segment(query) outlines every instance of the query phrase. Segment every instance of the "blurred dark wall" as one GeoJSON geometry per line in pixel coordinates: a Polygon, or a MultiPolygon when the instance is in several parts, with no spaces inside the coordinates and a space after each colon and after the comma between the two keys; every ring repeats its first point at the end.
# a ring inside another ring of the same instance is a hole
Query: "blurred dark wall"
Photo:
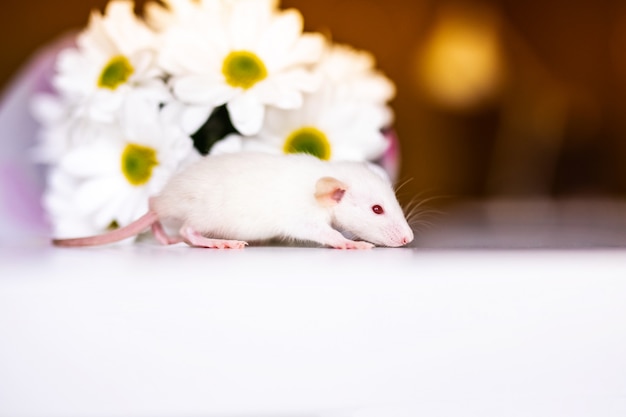
{"type": "MultiPolygon", "coordinates": [[[[516,0],[450,2],[439,0],[284,0],[281,6],[298,8],[304,14],[306,29],[325,32],[336,41],[371,51],[377,58],[378,67],[397,83],[398,93],[392,104],[396,112],[396,128],[401,139],[403,156],[402,178],[414,178],[407,186],[408,193],[457,197],[504,195],[576,195],[603,194],[622,195],[626,193],[626,122],[621,110],[625,108],[626,67],[626,8],[617,1],[577,0],[516,0]]],[[[0,23],[0,45],[3,56],[0,66],[0,82],[2,87],[36,49],[68,30],[84,27],[91,8],[104,9],[105,0],[28,1],[4,0],[0,23]]]]}

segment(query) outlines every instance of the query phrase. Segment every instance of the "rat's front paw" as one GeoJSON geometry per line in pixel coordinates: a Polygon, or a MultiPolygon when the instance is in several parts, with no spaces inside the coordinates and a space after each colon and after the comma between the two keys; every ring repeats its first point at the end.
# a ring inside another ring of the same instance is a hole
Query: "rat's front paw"
{"type": "Polygon", "coordinates": [[[375,247],[375,245],[371,243],[363,241],[355,241],[349,249],[371,249],[375,247]]]}
{"type": "Polygon", "coordinates": [[[375,245],[372,244],[368,242],[362,241],[346,241],[339,245],[332,246],[336,249],[372,249],[375,245]]]}

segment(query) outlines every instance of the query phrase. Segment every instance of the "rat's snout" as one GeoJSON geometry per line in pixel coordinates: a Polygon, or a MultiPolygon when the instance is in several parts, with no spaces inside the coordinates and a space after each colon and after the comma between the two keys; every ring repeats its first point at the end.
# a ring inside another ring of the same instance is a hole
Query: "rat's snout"
{"type": "Polygon", "coordinates": [[[384,246],[395,247],[399,247],[404,246],[410,243],[414,240],[414,233],[407,225],[406,229],[402,229],[395,233],[393,235],[384,246]]]}

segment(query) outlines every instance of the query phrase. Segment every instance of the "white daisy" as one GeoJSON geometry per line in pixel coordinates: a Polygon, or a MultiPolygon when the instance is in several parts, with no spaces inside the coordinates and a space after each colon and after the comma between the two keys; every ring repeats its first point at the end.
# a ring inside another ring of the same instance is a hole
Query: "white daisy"
{"type": "Polygon", "coordinates": [[[149,197],[159,192],[171,175],[189,158],[193,155],[192,140],[175,125],[165,123],[156,111],[150,112],[149,108],[138,110],[118,131],[116,135],[101,140],[97,140],[69,150],[59,163],[58,167],[65,173],[71,176],[74,186],[71,202],[79,218],[87,218],[98,230],[104,230],[113,223],[123,226],[131,222],[147,211],[149,197]]]}
{"type": "Polygon", "coordinates": [[[328,82],[332,83],[338,99],[372,103],[373,104],[384,105],[395,97],[395,84],[381,72],[375,68],[375,59],[371,53],[353,48],[347,45],[337,44],[331,44],[326,50],[316,69],[323,74],[328,82]]]}
{"type": "Polygon", "coordinates": [[[77,105],[57,96],[49,94],[40,94],[33,97],[31,101],[31,112],[40,127],[37,133],[37,145],[31,150],[34,160],[41,163],[54,164],[73,147],[103,138],[111,136],[117,128],[111,123],[104,123],[84,117],[76,117],[77,112],[77,105]]]}
{"type": "Polygon", "coordinates": [[[38,94],[33,97],[30,103],[31,113],[33,117],[40,127],[37,133],[37,143],[35,147],[32,151],[35,161],[43,163],[55,163],[69,149],[70,145],[69,133],[71,129],[72,122],[70,106],[57,96],[50,94],[38,94]]]}
{"type": "Polygon", "coordinates": [[[375,61],[371,54],[343,45],[329,44],[322,58],[315,69],[323,81],[323,87],[315,93],[305,95],[305,100],[302,108],[291,110],[268,109],[263,127],[255,137],[245,138],[232,135],[215,145],[212,153],[234,152],[240,150],[256,150],[272,152],[304,152],[313,154],[323,159],[376,160],[380,158],[388,147],[390,141],[382,132],[385,128],[389,128],[393,120],[393,111],[386,103],[395,96],[395,85],[375,67],[375,61]]]}
{"type": "Polygon", "coordinates": [[[184,25],[194,21],[196,25],[206,23],[207,15],[213,15],[221,13],[224,5],[230,0],[161,0],[157,2],[148,2],[145,6],[145,12],[146,20],[150,27],[158,31],[164,31],[177,25],[184,25]]]}
{"type": "Polygon", "coordinates": [[[42,200],[46,213],[47,219],[52,228],[52,235],[58,238],[68,238],[80,236],[91,236],[102,232],[103,227],[97,227],[91,218],[80,210],[78,206],[74,203],[76,190],[80,184],[80,180],[69,174],[57,168],[53,168],[48,171],[46,179],[47,180],[46,189],[42,200]]]}
{"type": "Polygon", "coordinates": [[[276,2],[272,0],[223,0],[219,13],[201,13],[204,18],[200,23],[197,18],[176,26],[165,33],[161,65],[173,75],[171,82],[175,95],[182,101],[189,104],[215,107],[226,103],[232,123],[239,132],[245,135],[255,135],[261,128],[266,107],[297,108],[302,104],[302,93],[313,91],[318,87],[317,77],[309,71],[308,66],[318,60],[323,50],[323,38],[318,34],[302,34],[302,15],[296,10],[275,10],[276,2]]]}
{"type": "Polygon", "coordinates": [[[252,150],[276,153],[307,153],[312,154],[324,160],[349,160],[370,161],[381,157],[388,146],[388,141],[380,128],[389,118],[387,112],[379,106],[342,100],[338,100],[331,85],[327,84],[322,88],[313,94],[306,95],[301,108],[290,110],[271,108],[267,109],[264,126],[256,136],[246,138],[236,135],[232,135],[217,143],[210,153],[221,153],[245,150],[252,150]]]}
{"type": "Polygon", "coordinates": [[[107,6],[105,16],[96,11],[92,13],[88,28],[77,37],[77,48],[71,48],[60,52],[57,61],[57,73],[51,82],[62,96],[77,103],[77,117],[85,116],[103,122],[111,122],[130,96],[135,95],[135,100],[148,100],[154,102],[160,102],[168,99],[169,95],[167,88],[163,81],[159,78],[162,74],[157,65],[156,52],[158,48],[158,37],[134,15],[132,1],[113,1],[107,6]]]}

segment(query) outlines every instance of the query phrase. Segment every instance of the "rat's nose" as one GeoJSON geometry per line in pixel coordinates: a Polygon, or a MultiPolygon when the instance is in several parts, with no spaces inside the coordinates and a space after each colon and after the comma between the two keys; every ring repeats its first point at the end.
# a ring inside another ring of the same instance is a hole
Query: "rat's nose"
{"type": "Polygon", "coordinates": [[[406,236],[401,237],[398,242],[400,244],[397,246],[403,246],[409,243],[413,240],[413,238],[412,236],[408,236],[404,235],[406,236]]]}
{"type": "Polygon", "coordinates": [[[401,238],[402,245],[405,245],[413,241],[414,237],[412,230],[410,230],[401,238]]]}
{"type": "Polygon", "coordinates": [[[409,227],[405,230],[397,230],[395,234],[384,246],[397,247],[403,246],[413,241],[414,237],[413,231],[409,227]]]}

